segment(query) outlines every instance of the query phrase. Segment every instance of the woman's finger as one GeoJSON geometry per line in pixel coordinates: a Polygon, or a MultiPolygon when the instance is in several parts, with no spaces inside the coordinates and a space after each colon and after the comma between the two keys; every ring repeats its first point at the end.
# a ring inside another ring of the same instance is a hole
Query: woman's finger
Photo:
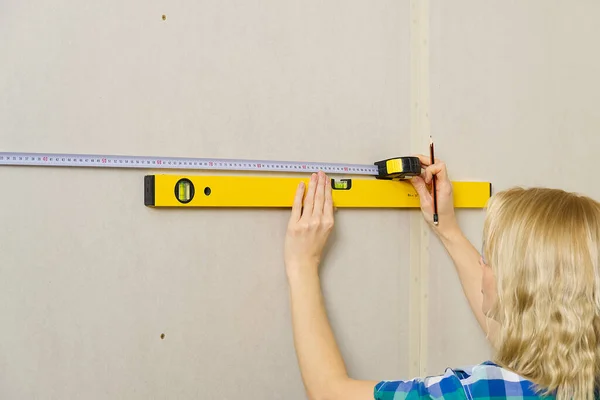
{"type": "Polygon", "coordinates": [[[316,189],[314,206],[313,211],[313,215],[318,216],[322,215],[324,206],[325,194],[325,174],[321,171],[319,171],[317,185],[316,189]]]}
{"type": "Polygon", "coordinates": [[[301,181],[298,186],[295,195],[292,208],[291,217],[292,221],[297,221],[300,219],[302,211],[302,202],[304,195],[305,184],[301,181]]]}
{"type": "Polygon", "coordinates": [[[313,173],[311,176],[304,202],[304,211],[302,216],[311,216],[313,212],[315,195],[315,191],[317,182],[317,174],[313,173]]]}
{"type": "Polygon", "coordinates": [[[325,191],[325,195],[324,214],[327,218],[333,219],[334,208],[333,204],[332,195],[331,179],[326,179],[325,191]]]}
{"type": "Polygon", "coordinates": [[[436,175],[438,181],[444,181],[448,180],[447,170],[445,165],[441,160],[432,165],[428,166],[425,170],[425,182],[429,184],[431,182],[433,175],[436,175]]]}
{"type": "Polygon", "coordinates": [[[420,200],[422,205],[425,201],[425,203],[429,203],[431,200],[431,195],[423,178],[419,177],[413,177],[410,181],[413,186],[417,192],[421,200],[420,200]]]}
{"type": "MultiPolygon", "coordinates": [[[[431,165],[431,157],[429,156],[424,155],[420,154],[418,154],[413,156],[418,157],[422,166],[427,167],[431,165]]],[[[436,158],[434,164],[438,164],[443,163],[443,160],[436,158]]]]}
{"type": "Polygon", "coordinates": [[[431,165],[431,160],[430,156],[428,156],[420,154],[416,154],[415,157],[418,157],[422,166],[427,166],[431,165]]]}

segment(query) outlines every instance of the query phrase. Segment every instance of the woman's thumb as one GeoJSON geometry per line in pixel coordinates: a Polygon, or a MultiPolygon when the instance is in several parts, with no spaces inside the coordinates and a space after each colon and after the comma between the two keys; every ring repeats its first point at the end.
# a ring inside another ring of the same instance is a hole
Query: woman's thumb
{"type": "Polygon", "coordinates": [[[411,178],[410,181],[413,186],[417,192],[422,201],[428,198],[430,195],[427,189],[425,182],[422,177],[418,176],[411,178]]]}

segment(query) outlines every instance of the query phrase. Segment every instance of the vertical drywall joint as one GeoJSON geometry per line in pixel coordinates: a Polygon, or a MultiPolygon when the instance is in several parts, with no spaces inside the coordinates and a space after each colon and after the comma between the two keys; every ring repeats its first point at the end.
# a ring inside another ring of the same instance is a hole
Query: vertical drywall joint
{"type": "MultiPolygon", "coordinates": [[[[410,353],[409,357],[410,363],[409,369],[411,376],[427,376],[428,311],[428,280],[429,258],[429,229],[420,212],[413,211],[410,218],[411,241],[410,254],[410,353]]],[[[411,111],[411,149],[413,153],[427,154],[430,132],[430,126],[429,113],[430,109],[429,94],[429,0],[410,0],[410,63],[411,85],[410,89],[411,111]]]]}

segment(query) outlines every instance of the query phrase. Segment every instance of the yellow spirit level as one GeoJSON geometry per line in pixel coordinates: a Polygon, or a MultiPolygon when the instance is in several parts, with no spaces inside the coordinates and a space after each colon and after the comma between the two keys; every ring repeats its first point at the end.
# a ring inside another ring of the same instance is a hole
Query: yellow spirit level
{"type": "MultiPolygon", "coordinates": [[[[307,186],[310,178],[235,176],[197,176],[161,174],[145,176],[145,185],[144,202],[147,207],[291,207],[298,184],[303,180],[307,186]]],[[[420,208],[419,196],[410,182],[404,179],[382,177],[378,179],[332,179],[332,193],[334,205],[339,208],[420,208]]],[[[491,195],[491,184],[487,182],[452,182],[455,208],[484,208],[491,195]]],[[[398,171],[391,169],[392,173],[398,174],[398,171]]]]}

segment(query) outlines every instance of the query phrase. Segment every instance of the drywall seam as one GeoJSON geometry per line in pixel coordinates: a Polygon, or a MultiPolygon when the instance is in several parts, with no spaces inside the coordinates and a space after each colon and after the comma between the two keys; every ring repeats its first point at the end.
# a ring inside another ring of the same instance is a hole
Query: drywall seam
{"type": "MultiPolygon", "coordinates": [[[[410,337],[409,372],[411,376],[427,376],[428,308],[429,233],[429,229],[420,212],[411,212],[410,223],[411,237],[410,256],[410,337]]],[[[410,116],[411,144],[411,152],[416,153],[425,153],[429,142],[430,130],[429,112],[430,108],[429,95],[429,0],[411,0],[410,7],[410,75],[410,96],[411,112],[410,116]]]]}

